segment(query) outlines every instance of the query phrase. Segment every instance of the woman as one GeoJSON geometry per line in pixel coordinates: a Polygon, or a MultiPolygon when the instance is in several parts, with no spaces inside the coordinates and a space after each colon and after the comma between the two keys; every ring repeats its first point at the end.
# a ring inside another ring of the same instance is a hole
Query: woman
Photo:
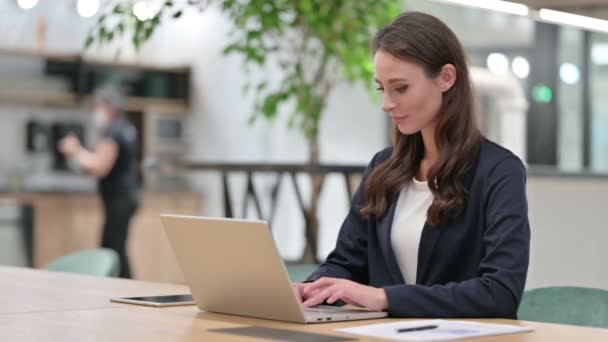
{"type": "Polygon", "coordinates": [[[98,189],[103,203],[105,219],[101,246],[115,250],[118,254],[120,259],[120,278],[131,278],[131,273],[126,250],[129,223],[137,209],[139,200],[139,192],[136,172],[137,134],[135,129],[123,115],[123,97],[117,90],[111,87],[103,87],[96,92],[93,116],[94,123],[102,130],[102,136],[92,153],[86,150],[75,135],[68,135],[59,144],[60,151],[68,157],[74,160],[86,171],[98,180],[98,189]]]}
{"type": "Polygon", "coordinates": [[[374,155],[352,202],[351,209],[341,228],[335,248],[305,283],[296,286],[306,306],[342,301],[376,310],[386,310],[393,317],[494,317],[515,318],[526,280],[530,238],[525,187],[526,172],[522,163],[515,155],[481,136],[475,121],[474,96],[464,51],[454,33],[438,19],[426,14],[412,12],[403,14],[392,23],[378,32],[373,41],[375,79],[382,94],[382,110],[389,114],[394,124],[394,145],[374,155]]]}

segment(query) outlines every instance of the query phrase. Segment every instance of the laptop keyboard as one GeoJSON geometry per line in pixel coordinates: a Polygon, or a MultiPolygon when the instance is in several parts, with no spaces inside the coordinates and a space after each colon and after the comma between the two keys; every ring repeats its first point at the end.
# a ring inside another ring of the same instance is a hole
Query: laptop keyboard
{"type": "Polygon", "coordinates": [[[313,308],[306,308],[305,310],[306,312],[327,313],[357,313],[366,312],[366,310],[356,309],[351,309],[339,307],[329,306],[317,306],[313,308]]]}

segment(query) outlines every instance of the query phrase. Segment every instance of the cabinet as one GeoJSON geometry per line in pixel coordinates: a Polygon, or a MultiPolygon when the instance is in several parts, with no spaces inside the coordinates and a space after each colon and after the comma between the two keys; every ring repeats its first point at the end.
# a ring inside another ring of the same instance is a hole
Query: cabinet
{"type": "MultiPolygon", "coordinates": [[[[19,201],[31,204],[34,209],[34,267],[40,268],[65,254],[79,250],[98,247],[101,236],[102,217],[101,202],[95,193],[38,193],[10,195],[19,201]]],[[[200,215],[202,208],[201,194],[191,192],[145,192],[142,197],[141,205],[131,224],[128,243],[128,249],[134,278],[139,280],[182,283],[183,277],[164,232],[159,217],[162,213],[193,215],[200,215]]]]}
{"type": "Polygon", "coordinates": [[[77,106],[87,102],[95,88],[108,82],[120,85],[127,95],[126,106],[127,111],[143,112],[152,109],[170,113],[183,113],[188,110],[190,99],[190,68],[186,66],[172,67],[162,67],[151,65],[116,63],[85,58],[80,55],[41,55],[34,52],[0,49],[0,74],[4,75],[0,81],[0,103],[46,106],[77,106]]]}

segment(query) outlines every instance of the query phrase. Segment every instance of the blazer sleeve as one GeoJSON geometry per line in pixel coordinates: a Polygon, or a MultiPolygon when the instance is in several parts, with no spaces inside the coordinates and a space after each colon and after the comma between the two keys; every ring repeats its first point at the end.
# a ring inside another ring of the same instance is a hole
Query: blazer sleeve
{"type": "Polygon", "coordinates": [[[309,282],[314,281],[322,277],[327,277],[348,279],[364,284],[368,282],[368,273],[367,242],[368,238],[367,234],[367,220],[360,215],[359,210],[362,206],[366,179],[378,161],[380,155],[388,153],[387,149],[376,154],[372,159],[366,169],[362,180],[352,199],[349,211],[340,229],[335,248],[328,256],[324,262],[310,275],[305,282],[309,282]]]}
{"type": "Polygon", "coordinates": [[[529,259],[530,228],[528,220],[526,190],[526,175],[524,166],[517,157],[511,156],[499,162],[490,174],[484,191],[485,205],[485,229],[483,237],[484,255],[478,267],[478,277],[464,281],[429,286],[421,285],[397,285],[384,287],[389,305],[389,315],[399,317],[493,317],[516,318],[517,310],[524,290],[529,259]]]}

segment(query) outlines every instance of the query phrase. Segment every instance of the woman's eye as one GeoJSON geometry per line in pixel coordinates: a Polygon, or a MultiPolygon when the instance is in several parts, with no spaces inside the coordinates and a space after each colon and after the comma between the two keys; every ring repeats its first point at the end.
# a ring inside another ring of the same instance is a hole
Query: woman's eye
{"type": "MultiPolygon", "coordinates": [[[[394,89],[396,92],[401,94],[405,92],[407,90],[408,86],[406,84],[405,86],[401,86],[394,89]]],[[[376,90],[382,92],[383,92],[386,90],[382,87],[377,87],[376,90]]]]}
{"type": "Polygon", "coordinates": [[[396,91],[401,94],[405,92],[407,90],[408,86],[400,86],[402,87],[395,88],[395,92],[396,91]]]}

